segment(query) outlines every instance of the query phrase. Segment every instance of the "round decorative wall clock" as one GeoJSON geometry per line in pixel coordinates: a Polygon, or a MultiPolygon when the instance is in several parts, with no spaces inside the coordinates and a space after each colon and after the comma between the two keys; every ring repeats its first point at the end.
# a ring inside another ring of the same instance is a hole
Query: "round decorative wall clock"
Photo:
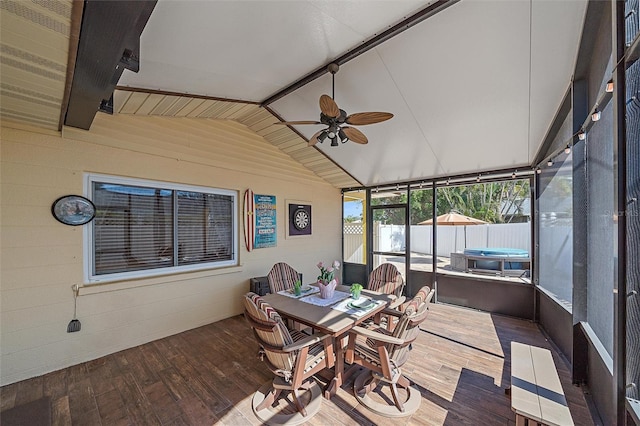
{"type": "Polygon", "coordinates": [[[95,216],[95,206],[92,201],[84,197],[75,195],[67,195],[57,199],[52,206],[52,214],[58,221],[66,225],[77,226],[85,224],[91,221],[95,216]]]}

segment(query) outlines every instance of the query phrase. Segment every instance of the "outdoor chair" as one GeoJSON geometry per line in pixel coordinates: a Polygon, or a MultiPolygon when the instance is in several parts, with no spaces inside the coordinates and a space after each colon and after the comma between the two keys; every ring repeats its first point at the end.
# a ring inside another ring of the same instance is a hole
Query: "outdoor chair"
{"type": "MultiPolygon", "coordinates": [[[[367,289],[387,294],[395,295],[397,299],[391,303],[390,308],[394,308],[404,303],[406,299],[403,295],[405,284],[404,280],[395,265],[388,263],[383,263],[374,269],[370,274],[367,289]]],[[[377,314],[372,321],[379,325],[384,318],[384,314],[377,314]]]]}
{"type": "Polygon", "coordinates": [[[271,293],[276,293],[283,290],[287,290],[293,288],[296,281],[301,280],[301,277],[299,273],[289,265],[283,262],[279,262],[274,265],[267,276],[268,281],[271,293]]]}
{"type": "Polygon", "coordinates": [[[319,334],[310,336],[295,330],[289,330],[278,313],[256,293],[248,292],[244,298],[244,310],[245,316],[253,330],[256,339],[260,347],[259,354],[261,359],[275,375],[274,380],[266,383],[254,394],[252,402],[253,411],[260,420],[272,424],[298,424],[307,420],[319,410],[321,405],[321,391],[317,383],[311,377],[322,369],[332,367],[335,363],[331,336],[319,334]],[[289,391],[295,407],[293,413],[287,406],[279,409],[273,407],[283,390],[289,391]],[[304,402],[308,397],[309,401],[305,406],[304,402]]]}
{"type": "Polygon", "coordinates": [[[378,324],[385,328],[388,332],[392,332],[399,321],[400,315],[397,313],[403,313],[410,304],[419,305],[424,301],[430,304],[435,294],[435,290],[430,290],[429,286],[423,286],[416,294],[413,298],[407,301],[403,301],[403,303],[394,302],[386,309],[392,309],[398,312],[386,316],[384,311],[382,312],[383,316],[381,325],[379,322],[378,324]]]}
{"type": "Polygon", "coordinates": [[[402,296],[405,285],[404,279],[396,267],[390,263],[383,263],[373,270],[370,275],[367,288],[370,290],[388,294],[393,294],[399,298],[402,296]]]}
{"type": "Polygon", "coordinates": [[[358,376],[354,383],[354,393],[359,402],[371,410],[381,415],[389,417],[397,417],[410,415],[418,409],[421,401],[421,396],[419,391],[411,387],[411,383],[402,373],[401,367],[407,362],[412,342],[416,339],[420,331],[419,326],[426,318],[430,302],[435,292],[425,285],[418,292],[414,298],[403,306],[403,311],[387,308],[384,312],[387,316],[398,318],[392,332],[382,327],[366,327],[356,326],[350,331],[346,355],[346,362],[364,367],[368,370],[358,376]],[[383,388],[388,384],[394,403],[394,407],[386,403],[389,399],[386,395],[379,398],[377,389],[380,384],[379,392],[383,393],[383,388]],[[406,397],[402,398],[397,387],[403,388],[406,392],[406,397]]]}

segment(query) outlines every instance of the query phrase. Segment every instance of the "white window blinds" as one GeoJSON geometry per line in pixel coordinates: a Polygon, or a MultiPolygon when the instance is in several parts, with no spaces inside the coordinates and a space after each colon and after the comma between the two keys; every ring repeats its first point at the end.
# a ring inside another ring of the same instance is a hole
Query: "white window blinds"
{"type": "Polygon", "coordinates": [[[91,197],[96,207],[96,216],[92,224],[92,276],[99,277],[125,274],[136,271],[172,269],[193,265],[228,265],[236,260],[235,239],[236,219],[235,215],[236,195],[227,191],[220,193],[213,189],[209,192],[179,188],[146,186],[137,184],[128,184],[97,180],[91,180],[91,197]]]}

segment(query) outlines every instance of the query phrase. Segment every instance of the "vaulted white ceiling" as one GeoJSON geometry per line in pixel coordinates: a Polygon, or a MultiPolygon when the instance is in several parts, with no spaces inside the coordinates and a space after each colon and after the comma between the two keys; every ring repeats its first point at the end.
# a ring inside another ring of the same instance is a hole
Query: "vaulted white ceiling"
{"type": "MultiPolygon", "coordinates": [[[[350,142],[333,148],[326,142],[316,147],[347,173],[336,168],[332,162],[309,153],[305,140],[285,128],[270,125],[278,119],[255,105],[427,6],[429,2],[405,0],[249,1],[159,0],[141,36],[139,73],[125,71],[117,85],[129,89],[116,91],[116,113],[183,115],[235,119],[247,125],[312,169],[316,164],[335,186],[372,185],[530,165],[539,148],[571,80],[587,4],[586,0],[461,0],[341,66],[335,77],[335,100],[346,112],[391,111],[396,117],[383,123],[358,127],[370,140],[366,146],[350,142]],[[204,96],[221,99],[194,102],[204,96]],[[247,107],[225,101],[247,101],[247,107]],[[195,106],[187,112],[180,106],[195,106]]],[[[20,9],[3,10],[3,43],[14,50],[3,48],[3,94],[2,117],[17,119],[24,108],[23,120],[34,122],[33,105],[41,105],[46,86],[35,80],[21,88],[12,82],[24,81],[24,67],[11,65],[20,61],[44,68],[49,63],[38,59],[48,53],[37,48],[47,41],[38,35],[43,21],[36,22],[20,9]],[[33,94],[30,104],[25,103],[25,94],[33,94]],[[26,36],[20,28],[34,27],[26,36]]],[[[318,97],[331,93],[331,74],[326,74],[267,106],[286,121],[319,119],[318,97]]],[[[294,127],[307,138],[323,127],[315,125],[294,127]]],[[[51,11],[29,3],[41,15],[52,15],[51,11]]],[[[51,126],[55,127],[56,106],[51,104],[51,126]]],[[[65,61],[63,48],[59,57],[49,59],[57,63],[65,61]]],[[[71,22],[69,12],[54,18],[71,22]]],[[[55,104],[61,104],[61,93],[55,94],[55,104]]]]}

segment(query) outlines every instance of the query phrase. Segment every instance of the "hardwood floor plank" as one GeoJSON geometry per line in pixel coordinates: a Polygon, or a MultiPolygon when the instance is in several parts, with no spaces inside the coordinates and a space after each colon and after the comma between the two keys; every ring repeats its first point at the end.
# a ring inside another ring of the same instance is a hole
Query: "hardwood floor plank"
{"type": "Polygon", "coordinates": [[[92,389],[90,380],[87,376],[85,379],[75,381],[69,384],[69,406],[73,425],[74,424],[101,424],[100,418],[92,389]]]}
{"type": "Polygon", "coordinates": [[[2,411],[13,408],[15,405],[15,401],[17,393],[18,387],[21,382],[16,383],[12,384],[0,388],[0,411],[2,411]]]}
{"type": "Polygon", "coordinates": [[[158,374],[161,380],[169,393],[176,402],[184,398],[191,396],[193,393],[186,383],[181,375],[174,369],[170,368],[159,372],[158,374]]]}
{"type": "Polygon", "coordinates": [[[148,344],[140,347],[141,356],[142,356],[150,370],[153,371],[158,372],[170,367],[170,362],[166,360],[156,347],[153,345],[148,344]]]}
{"type": "Polygon", "coordinates": [[[64,426],[69,425],[72,423],[69,403],[69,399],[67,395],[64,396],[52,401],[51,405],[52,407],[52,426],[64,426]]]}
{"type": "Polygon", "coordinates": [[[153,408],[154,412],[162,424],[166,423],[184,414],[180,408],[172,398],[167,389],[161,381],[156,382],[143,388],[143,390],[153,408]]]}
{"type": "Polygon", "coordinates": [[[75,426],[96,426],[103,425],[100,419],[99,411],[96,409],[81,413],[75,412],[72,408],[72,420],[71,424],[75,426]]]}
{"type": "Polygon", "coordinates": [[[217,422],[218,420],[217,416],[213,413],[201,399],[194,395],[190,395],[177,402],[185,414],[184,417],[193,425],[211,425],[217,422]]]}
{"type": "Polygon", "coordinates": [[[109,357],[100,358],[105,362],[98,363],[94,363],[90,366],[87,366],[88,373],[87,374],[91,382],[94,395],[97,396],[114,391],[115,387],[112,379],[113,375],[111,364],[109,362],[109,357]]]}
{"type": "Polygon", "coordinates": [[[44,393],[44,381],[42,375],[41,377],[37,377],[31,380],[20,382],[18,386],[15,401],[15,406],[19,406],[23,404],[31,402],[43,397],[44,393]]]}
{"type": "Polygon", "coordinates": [[[69,386],[73,383],[87,379],[86,378],[87,371],[86,368],[86,363],[82,363],[80,364],[74,365],[66,369],[67,371],[67,380],[69,386]]]}
{"type": "Polygon", "coordinates": [[[127,350],[125,355],[131,372],[136,379],[137,383],[143,388],[150,386],[158,382],[159,378],[157,372],[152,370],[147,363],[147,362],[138,346],[132,350],[127,350]]]}
{"type": "MultiPolygon", "coordinates": [[[[255,416],[252,416],[252,418],[246,417],[237,409],[235,407],[231,407],[221,413],[220,422],[222,425],[239,426],[246,426],[251,424],[255,424],[256,420],[255,416]]],[[[259,422],[256,424],[261,424],[259,422]]]]}
{"type": "Polygon", "coordinates": [[[184,356],[180,355],[173,358],[175,369],[188,381],[188,385],[192,390],[205,404],[212,412],[219,413],[231,406],[231,402],[223,395],[224,389],[217,390],[216,387],[209,384],[216,381],[210,380],[210,372],[205,370],[201,374],[188,362],[184,356]]]}
{"type": "Polygon", "coordinates": [[[118,424],[128,424],[129,420],[127,410],[119,392],[114,388],[114,389],[105,393],[96,396],[96,403],[101,420],[105,425],[118,424]]]}
{"type": "Polygon", "coordinates": [[[43,392],[45,396],[49,396],[53,402],[67,395],[68,390],[67,375],[67,369],[49,373],[43,376],[43,392]]]}
{"type": "Polygon", "coordinates": [[[133,424],[148,425],[160,425],[161,423],[154,411],[153,406],[139,387],[131,373],[127,373],[113,378],[114,386],[118,391],[126,407],[127,413],[133,424]]]}
{"type": "Polygon", "coordinates": [[[169,422],[164,424],[163,426],[192,426],[192,425],[186,417],[187,416],[180,416],[176,418],[169,422]]]}

